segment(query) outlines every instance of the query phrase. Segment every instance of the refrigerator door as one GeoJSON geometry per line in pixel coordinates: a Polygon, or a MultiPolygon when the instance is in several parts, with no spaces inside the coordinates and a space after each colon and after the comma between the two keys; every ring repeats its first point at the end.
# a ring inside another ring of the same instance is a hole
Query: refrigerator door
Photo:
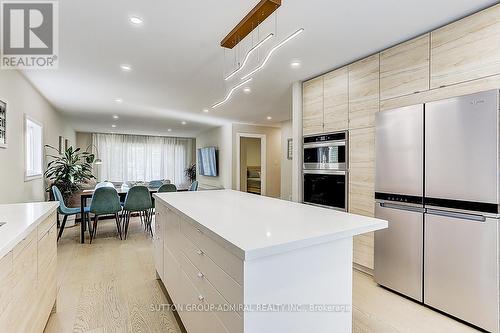
{"type": "Polygon", "coordinates": [[[499,94],[498,90],[494,90],[425,104],[425,196],[434,199],[445,199],[469,202],[499,204],[498,153],[498,130],[499,94]]]}
{"type": "Polygon", "coordinates": [[[405,295],[418,301],[422,301],[423,251],[423,209],[420,207],[406,206],[398,204],[384,203],[377,202],[375,209],[375,216],[388,221],[389,225],[388,229],[380,230],[375,232],[375,256],[374,271],[375,281],[379,284],[405,295]]]}
{"type": "Polygon", "coordinates": [[[375,184],[376,192],[384,193],[399,194],[422,197],[423,185],[423,147],[424,139],[423,137],[424,107],[422,104],[413,106],[380,112],[376,114],[376,175],[375,184]]]}
{"type": "Polygon", "coordinates": [[[499,316],[499,287],[498,272],[499,257],[498,239],[499,235],[498,220],[475,215],[469,215],[429,210],[425,215],[425,228],[424,303],[491,332],[498,332],[499,316]]]}

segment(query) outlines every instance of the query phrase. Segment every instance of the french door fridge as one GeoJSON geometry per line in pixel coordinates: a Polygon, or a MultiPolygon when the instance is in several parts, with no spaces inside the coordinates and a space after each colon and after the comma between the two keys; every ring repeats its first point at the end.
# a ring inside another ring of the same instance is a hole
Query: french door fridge
{"type": "Polygon", "coordinates": [[[375,233],[375,280],[380,284],[439,310],[491,332],[499,332],[499,297],[500,293],[499,250],[499,135],[499,91],[495,90],[400,109],[380,112],[376,121],[376,216],[389,221],[389,228],[375,233]]]}

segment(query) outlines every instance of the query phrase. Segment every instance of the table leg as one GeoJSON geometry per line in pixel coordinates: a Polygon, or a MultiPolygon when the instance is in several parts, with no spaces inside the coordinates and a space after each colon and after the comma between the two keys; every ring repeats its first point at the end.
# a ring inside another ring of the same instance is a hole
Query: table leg
{"type": "Polygon", "coordinates": [[[85,208],[86,200],[82,194],[81,199],[81,220],[80,225],[81,223],[80,243],[84,244],[85,231],[85,227],[86,221],[84,209],[85,208]]]}

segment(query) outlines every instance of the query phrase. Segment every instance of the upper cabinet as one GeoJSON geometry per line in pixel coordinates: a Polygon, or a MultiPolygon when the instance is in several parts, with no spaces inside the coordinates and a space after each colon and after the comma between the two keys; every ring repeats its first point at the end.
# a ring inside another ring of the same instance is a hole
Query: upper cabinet
{"type": "Polygon", "coordinates": [[[349,67],[349,129],[364,128],[374,126],[375,114],[379,109],[379,54],[376,54],[352,64],[349,67]]]}
{"type": "Polygon", "coordinates": [[[499,50],[500,40],[500,4],[492,7],[441,28],[431,33],[431,88],[436,88],[500,73],[500,54],[499,50]]]}
{"type": "Polygon", "coordinates": [[[303,83],[303,134],[305,135],[323,133],[323,97],[324,93],[323,80],[323,76],[311,80],[303,83]]]}
{"type": "Polygon", "coordinates": [[[324,75],[324,132],[331,132],[345,130],[348,128],[348,110],[349,106],[348,95],[348,71],[347,67],[344,67],[324,75]]]}
{"type": "Polygon", "coordinates": [[[430,34],[425,35],[395,46],[380,53],[380,99],[383,100],[407,95],[429,90],[430,43],[430,34]]]}

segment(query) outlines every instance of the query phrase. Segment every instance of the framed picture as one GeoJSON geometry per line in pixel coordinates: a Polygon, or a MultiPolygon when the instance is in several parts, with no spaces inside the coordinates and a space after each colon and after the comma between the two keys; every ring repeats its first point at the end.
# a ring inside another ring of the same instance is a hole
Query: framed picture
{"type": "Polygon", "coordinates": [[[0,148],[7,148],[7,104],[3,101],[0,100],[0,148]]]}
{"type": "Polygon", "coordinates": [[[66,150],[70,147],[70,143],[69,139],[65,139],[64,150],[66,150]]]}
{"type": "Polygon", "coordinates": [[[65,149],[64,150],[65,139],[61,136],[59,136],[59,140],[58,149],[60,155],[62,155],[65,149]]]}
{"type": "Polygon", "coordinates": [[[293,139],[289,138],[288,140],[287,138],[287,158],[288,160],[292,160],[293,156],[293,139]]]}

